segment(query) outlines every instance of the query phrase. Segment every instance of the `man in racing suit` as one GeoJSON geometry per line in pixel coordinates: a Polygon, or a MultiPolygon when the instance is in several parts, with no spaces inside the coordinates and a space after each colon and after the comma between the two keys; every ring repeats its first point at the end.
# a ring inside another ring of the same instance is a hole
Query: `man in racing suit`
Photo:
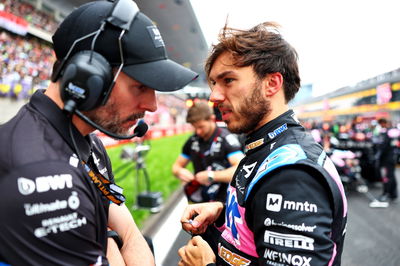
{"type": "Polygon", "coordinates": [[[236,168],[243,156],[240,143],[237,137],[229,132],[226,128],[218,127],[215,121],[215,116],[212,111],[207,102],[197,102],[188,109],[187,120],[193,127],[195,132],[185,143],[182,149],[182,153],[178,157],[172,167],[173,174],[185,183],[184,190],[187,197],[190,202],[224,201],[226,197],[227,184],[231,181],[234,172],[236,168]],[[194,170],[194,174],[185,168],[191,160],[194,170]]]}
{"type": "Polygon", "coordinates": [[[247,31],[225,28],[206,63],[206,70],[212,92],[209,100],[217,103],[228,128],[235,133],[247,133],[246,148],[246,156],[240,163],[229,186],[225,205],[219,202],[188,205],[181,219],[183,229],[200,236],[193,237],[188,244],[178,251],[181,258],[179,265],[249,265],[340,265],[347,215],[347,203],[340,179],[334,166],[323,150],[303,128],[287,105],[297,92],[300,86],[297,63],[297,54],[278,32],[275,24],[266,22],[247,31]]]}
{"type": "Polygon", "coordinates": [[[195,78],[197,74],[168,59],[163,42],[158,30],[150,19],[139,11],[135,3],[130,0],[120,0],[114,3],[107,1],[97,1],[88,3],[74,10],[63,22],[53,36],[53,43],[57,61],[53,70],[52,80],[45,91],[37,91],[16,116],[0,127],[0,193],[2,197],[0,205],[0,265],[109,265],[154,265],[154,257],[134,221],[128,208],[123,204],[124,198],[119,187],[114,184],[109,159],[102,144],[93,133],[96,128],[118,138],[133,138],[130,130],[147,111],[153,112],[157,108],[155,90],[172,91],[180,89],[195,78]],[[114,230],[115,234],[108,234],[107,228],[114,230]],[[118,243],[121,250],[115,248],[118,243]]]}

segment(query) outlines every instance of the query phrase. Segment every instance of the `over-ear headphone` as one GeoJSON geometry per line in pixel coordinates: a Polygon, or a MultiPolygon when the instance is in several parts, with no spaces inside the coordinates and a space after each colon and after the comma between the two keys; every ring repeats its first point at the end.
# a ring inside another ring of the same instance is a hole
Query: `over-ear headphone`
{"type": "Polygon", "coordinates": [[[98,30],[88,34],[74,41],[66,55],[58,65],[52,75],[51,79],[54,83],[60,78],[60,95],[65,105],[64,110],[70,113],[77,111],[86,111],[94,109],[106,102],[118,76],[124,64],[123,54],[121,40],[125,32],[130,29],[131,24],[135,17],[139,13],[139,9],[133,0],[118,0],[115,4],[109,17],[104,20],[98,30]],[[113,79],[112,68],[108,61],[101,54],[94,51],[95,43],[97,38],[105,28],[107,22],[121,29],[121,33],[118,40],[119,44],[121,63],[113,79]],[[77,43],[93,36],[91,50],[87,50],[79,51],[70,58],[70,54],[77,43]]]}

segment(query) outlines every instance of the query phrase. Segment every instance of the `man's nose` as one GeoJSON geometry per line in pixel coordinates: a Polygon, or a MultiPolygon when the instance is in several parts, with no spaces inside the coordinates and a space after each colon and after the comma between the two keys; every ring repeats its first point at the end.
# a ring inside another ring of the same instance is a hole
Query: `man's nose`
{"type": "Polygon", "coordinates": [[[218,88],[219,87],[215,85],[212,89],[209,100],[214,103],[220,103],[224,101],[225,97],[223,93],[222,94],[222,90],[218,88]]]}
{"type": "Polygon", "coordinates": [[[156,97],[155,90],[149,88],[143,93],[142,98],[141,96],[139,100],[140,102],[140,107],[145,110],[151,112],[155,112],[157,109],[157,102],[156,97]]]}

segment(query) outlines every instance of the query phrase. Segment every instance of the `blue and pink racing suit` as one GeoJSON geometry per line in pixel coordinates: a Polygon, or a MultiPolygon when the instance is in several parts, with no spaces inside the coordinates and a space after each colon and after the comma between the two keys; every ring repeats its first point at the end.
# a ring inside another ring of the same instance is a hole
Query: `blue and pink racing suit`
{"type": "Polygon", "coordinates": [[[342,184],[334,166],[323,150],[302,127],[290,110],[249,135],[246,141],[246,157],[241,161],[229,186],[224,215],[224,224],[218,228],[218,222],[209,230],[214,230],[214,249],[217,254],[217,265],[340,265],[347,218],[347,203],[342,184]]]}

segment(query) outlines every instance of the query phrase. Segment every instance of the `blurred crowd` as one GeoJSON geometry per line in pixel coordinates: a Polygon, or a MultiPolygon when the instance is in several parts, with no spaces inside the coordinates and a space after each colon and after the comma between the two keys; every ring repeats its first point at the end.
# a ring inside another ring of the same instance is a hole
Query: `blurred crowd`
{"type": "Polygon", "coordinates": [[[0,11],[4,11],[15,15],[23,18],[30,24],[45,31],[52,33],[56,30],[58,24],[52,15],[48,14],[36,9],[31,4],[18,1],[19,0],[0,0],[0,11]]]}
{"type": "Polygon", "coordinates": [[[389,159],[381,155],[391,149],[392,151],[390,156],[393,156],[393,162],[397,164],[400,163],[400,124],[385,118],[370,118],[366,119],[361,117],[357,117],[348,121],[340,122],[336,121],[324,122],[304,121],[303,124],[311,133],[316,141],[320,143],[328,154],[333,150],[350,151],[355,152],[360,160],[361,170],[361,175],[367,182],[383,182],[382,172],[379,167],[389,159]],[[387,126],[382,126],[382,121],[386,121],[387,126]],[[384,147],[383,141],[389,142],[384,147]],[[387,140],[383,140],[384,136],[387,140]]]}
{"type": "Polygon", "coordinates": [[[34,37],[25,36],[21,36],[4,31],[0,31],[0,59],[2,63],[0,66],[0,96],[11,97],[19,99],[27,98],[28,96],[32,94],[33,90],[46,87],[51,74],[52,68],[55,58],[50,45],[34,37]]]}

